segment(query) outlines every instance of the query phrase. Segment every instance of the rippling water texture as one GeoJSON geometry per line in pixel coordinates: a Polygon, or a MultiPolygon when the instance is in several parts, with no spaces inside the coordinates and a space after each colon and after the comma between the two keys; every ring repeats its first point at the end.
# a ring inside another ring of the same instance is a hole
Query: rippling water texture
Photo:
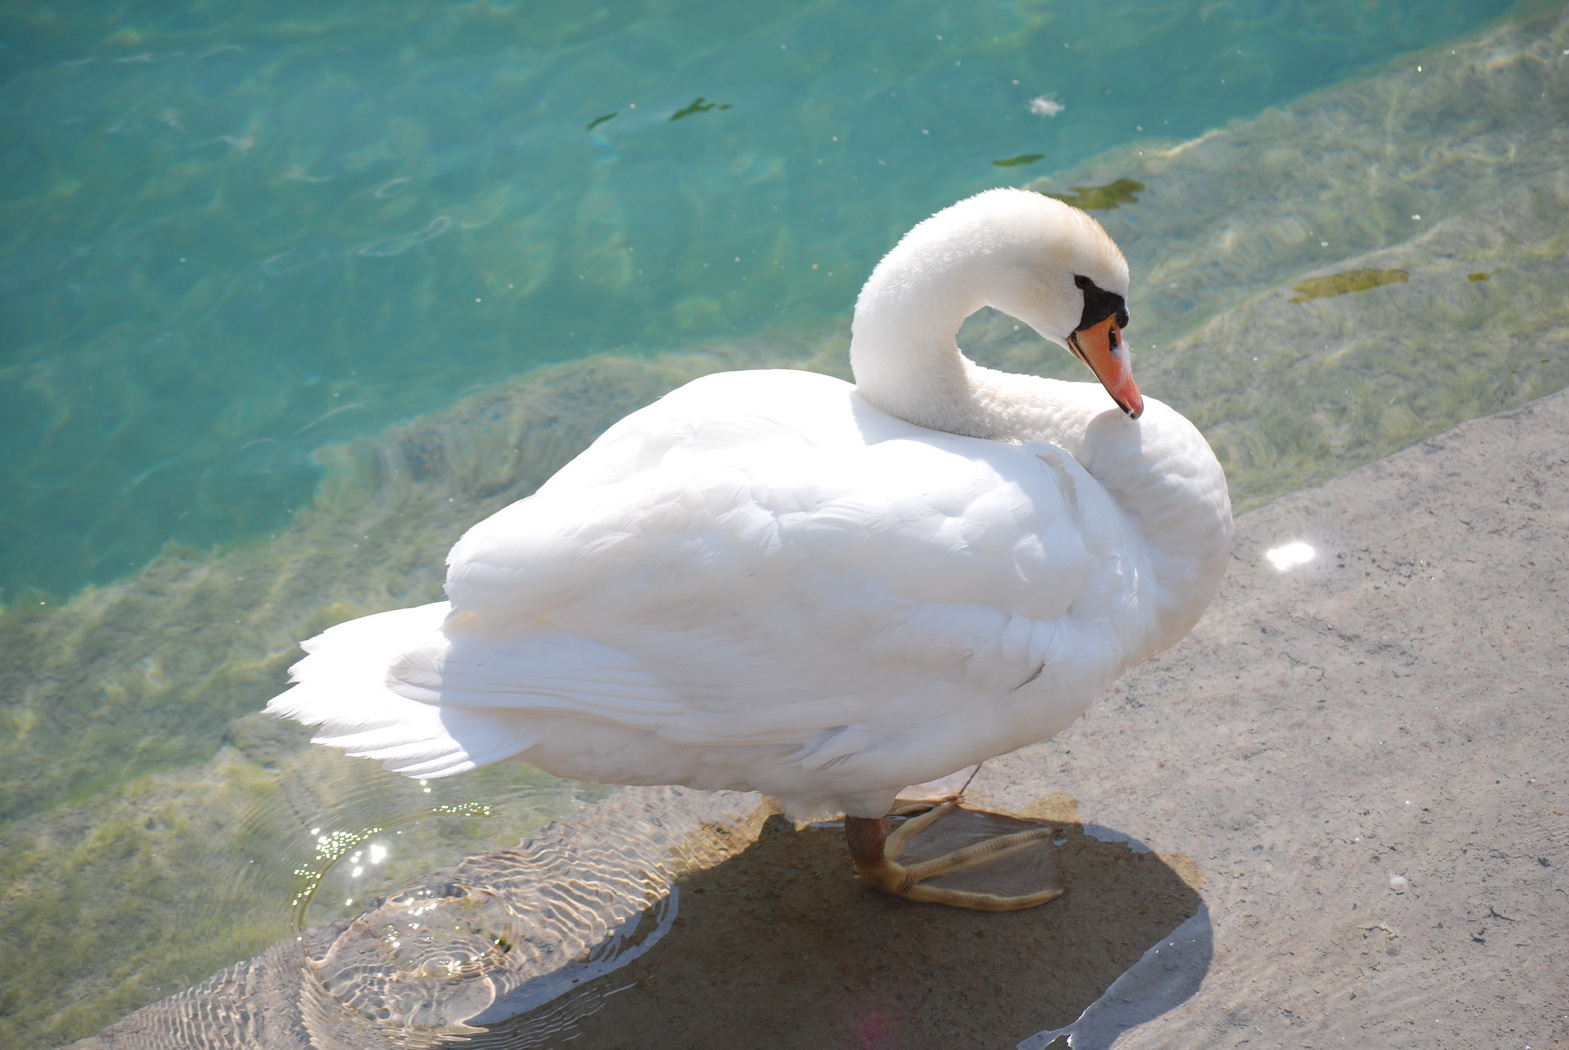
{"type": "Polygon", "coordinates": [[[842,321],[868,267],[912,221],[976,189],[1066,167],[1141,133],[1185,138],[1467,28],[1498,12],[1498,0],[1414,4],[1210,2],[793,5],[782,15],[744,3],[394,4],[336,14],[318,4],[231,2],[196,5],[25,4],[0,15],[0,75],[6,112],[0,168],[0,285],[7,297],[0,421],[0,595],[13,601],[35,587],[57,596],[134,571],[170,541],[200,547],[277,529],[309,498],[318,474],[311,452],[540,364],[616,347],[655,351],[842,321]],[[992,162],[1038,153],[1041,161],[1000,169],[992,162]]]}
{"type": "MultiPolygon", "coordinates": [[[[699,373],[780,363],[843,373],[849,311],[862,277],[907,226],[960,196],[996,184],[1026,185],[1093,203],[1134,264],[1133,336],[1141,387],[1194,417],[1213,442],[1244,508],[1569,384],[1566,239],[1569,28],[1563,5],[1529,1],[1494,29],[1500,3],[1142,3],[801,4],[775,16],[754,5],[363,5],[346,14],[318,5],[211,3],[154,11],[96,3],[13,4],[0,14],[0,493],[0,884],[0,942],[26,951],[0,978],[0,1044],[42,1048],[77,1038],[291,936],[299,908],[317,929],[351,928],[364,901],[389,888],[425,886],[397,905],[462,911],[477,883],[420,880],[474,852],[493,857],[549,818],[606,794],[511,766],[424,786],[304,745],[301,733],[253,714],[281,686],[297,640],[342,619],[435,596],[444,552],[465,526],[531,489],[617,417],[699,373]]],[[[744,981],[762,1001],[784,970],[723,930],[728,907],[765,929],[810,912],[822,884],[862,904],[831,835],[799,839],[817,861],[792,868],[786,828],[735,858],[681,867],[721,908],[687,908],[667,938],[661,912],[622,939],[701,981],[744,981]],[[739,871],[772,896],[726,890],[739,871]]],[[[987,966],[940,962],[957,933],[934,918],[901,946],[935,988],[969,980],[1016,1039],[1068,1025],[1118,974],[1199,910],[1200,873],[1070,834],[1069,853],[1138,893],[1164,894],[1138,933],[1085,934],[1116,949],[1048,1017],[987,966]]],[[[1071,376],[1073,366],[996,316],[980,316],[962,339],[990,365],[1071,376]]],[[[822,1018],[832,1031],[888,1040],[906,974],[888,963],[889,1001],[822,1018]]],[[[834,977],[810,955],[843,938],[816,920],[802,925],[800,980],[834,977]]],[[[745,1027],[750,1004],[690,992],[684,1010],[745,1027]]],[[[672,1006],[632,996],[610,997],[596,1024],[672,1006]]],[[[645,905],[681,872],[622,880],[645,905]]],[[[1097,1007],[1077,1023],[1086,1046],[1114,1014],[1097,1007]]]]}

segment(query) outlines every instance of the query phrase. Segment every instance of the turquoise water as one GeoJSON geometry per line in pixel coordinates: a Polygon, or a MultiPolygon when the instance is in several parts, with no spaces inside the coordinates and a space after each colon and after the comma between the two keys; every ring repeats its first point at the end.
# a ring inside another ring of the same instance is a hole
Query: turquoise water
{"type": "Polygon", "coordinates": [[[1143,0],[1139,3],[799,4],[782,14],[740,3],[352,5],[34,3],[0,12],[0,276],[5,315],[0,380],[0,602],[51,600],[136,571],[169,543],[199,549],[280,529],[310,497],[319,474],[313,451],[428,410],[537,365],[610,349],[657,352],[842,323],[870,264],[914,221],[963,194],[1059,171],[1132,137],[1186,138],[1383,62],[1393,53],[1449,39],[1502,12],[1498,0],[1411,4],[1143,0]],[[1001,168],[994,161],[1039,154],[1037,161],[1001,168]]]}

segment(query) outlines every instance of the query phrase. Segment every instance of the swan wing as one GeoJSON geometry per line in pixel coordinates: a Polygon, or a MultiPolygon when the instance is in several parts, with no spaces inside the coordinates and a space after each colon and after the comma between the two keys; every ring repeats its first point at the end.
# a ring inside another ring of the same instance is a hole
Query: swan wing
{"type": "MultiPolygon", "coordinates": [[[[1085,471],[1053,445],[1006,446],[959,437],[894,432],[878,441],[806,442],[801,428],[783,425],[779,442],[733,434],[742,424],[731,404],[723,441],[699,425],[702,436],[614,481],[599,472],[588,486],[555,485],[479,524],[453,550],[448,588],[462,631],[508,644],[561,631],[604,647],[600,663],[606,675],[647,674],[635,696],[624,684],[593,689],[582,715],[613,718],[616,695],[671,704],[646,718],[629,704],[625,714],[672,742],[793,746],[825,727],[872,719],[892,725],[951,716],[951,697],[938,685],[985,691],[1011,690],[1039,678],[1050,664],[1102,662],[1111,654],[1082,644],[1111,611],[1125,578],[1116,545],[1121,525],[1116,509],[1085,471]]],[[[448,651],[440,685],[449,699],[458,680],[448,651]]],[[[519,673],[517,689],[535,696],[543,690],[519,673]]],[[[460,703],[496,703],[493,690],[460,703]]],[[[520,656],[506,674],[525,670],[520,656]]]]}
{"type": "Polygon", "coordinates": [[[1133,659],[1118,621],[1131,581],[1119,509],[1083,468],[1054,444],[1009,445],[934,433],[871,410],[838,381],[753,373],[692,398],[690,386],[624,421],[538,492],[473,527],[451,551],[447,603],[373,616],[336,627],[315,639],[274,711],[323,727],[317,739],[411,775],[441,776],[519,753],[561,775],[603,780],[753,787],[790,799],[796,775],[823,799],[818,771],[895,790],[909,769],[937,774],[1054,733],[1133,659]]]}

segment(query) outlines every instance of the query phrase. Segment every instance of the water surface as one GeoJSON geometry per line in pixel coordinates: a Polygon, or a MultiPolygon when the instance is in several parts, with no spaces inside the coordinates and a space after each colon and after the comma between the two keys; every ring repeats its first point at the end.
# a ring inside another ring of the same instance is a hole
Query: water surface
{"type": "Polygon", "coordinates": [[[1,383],[0,597],[13,602],[34,588],[56,597],[133,572],[170,542],[199,548],[276,530],[308,499],[319,474],[310,453],[544,363],[620,347],[647,353],[842,322],[869,266],[912,222],[964,194],[1060,170],[1141,135],[1184,139],[1383,62],[1394,53],[1448,39],[1499,13],[1497,0],[1413,4],[1209,2],[793,5],[784,15],[728,2],[613,3],[548,11],[525,3],[393,4],[333,13],[312,4],[226,2],[197,5],[37,4],[0,15],[0,79],[7,113],[0,159],[0,285],[7,299],[1,383]]]}

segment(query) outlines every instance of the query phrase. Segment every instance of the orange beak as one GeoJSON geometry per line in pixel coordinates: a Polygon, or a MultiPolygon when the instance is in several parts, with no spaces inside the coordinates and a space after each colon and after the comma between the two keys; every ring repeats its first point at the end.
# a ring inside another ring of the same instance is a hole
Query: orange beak
{"type": "Polygon", "coordinates": [[[1143,412],[1142,397],[1134,381],[1128,363],[1128,352],[1115,316],[1109,316],[1098,323],[1076,331],[1068,336],[1068,346],[1092,370],[1116,403],[1132,418],[1137,419],[1143,412]]]}

